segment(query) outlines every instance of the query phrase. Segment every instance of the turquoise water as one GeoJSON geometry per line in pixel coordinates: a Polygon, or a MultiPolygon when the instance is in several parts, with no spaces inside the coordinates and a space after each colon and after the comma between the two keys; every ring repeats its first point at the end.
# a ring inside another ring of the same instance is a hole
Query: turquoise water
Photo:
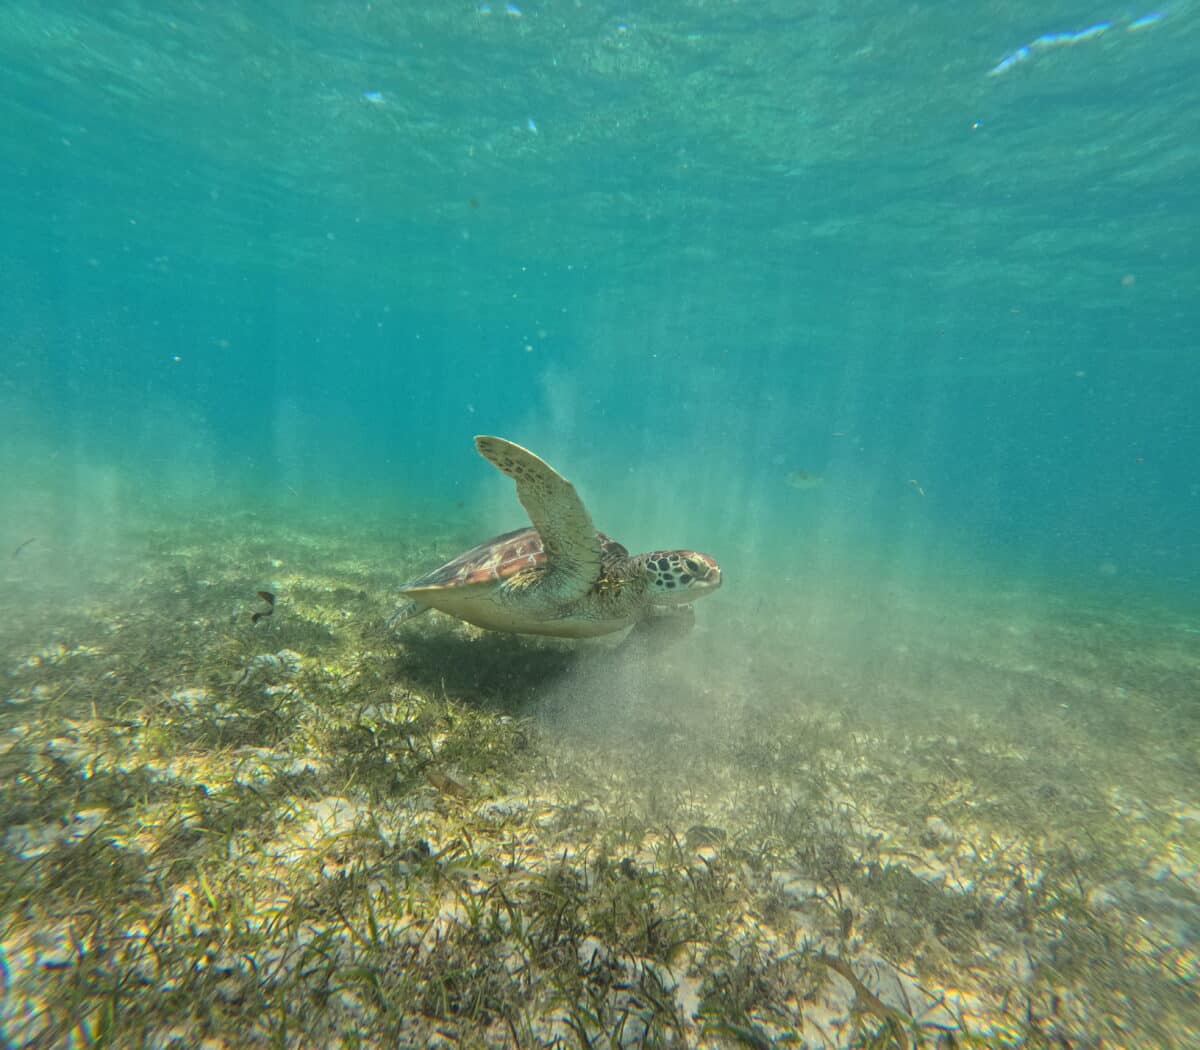
{"type": "MultiPolygon", "coordinates": [[[[453,719],[532,719],[549,772],[534,784],[462,758],[468,773],[521,797],[600,797],[605,833],[634,821],[710,825],[746,852],[729,885],[752,870],[786,889],[808,877],[785,835],[818,773],[789,760],[812,728],[830,754],[828,807],[862,803],[912,869],[951,842],[1031,841],[1019,878],[1072,892],[1076,856],[1096,884],[1022,947],[1004,942],[1014,916],[988,912],[975,965],[943,929],[955,967],[1037,987],[1070,1037],[1122,1031],[1112,989],[1139,996],[1129,1046],[1191,1046],[1200,884],[1195,685],[1200,666],[1200,248],[1200,6],[1089,3],[497,2],[48,3],[0,10],[0,648],[6,693],[0,724],[26,742],[0,758],[24,793],[4,814],[0,876],[23,879],[40,855],[39,825],[100,811],[90,768],[53,795],[38,763],[79,719],[119,712],[113,735],[195,760],[172,784],[252,743],[334,769],[306,798],[353,796],[355,806],[441,787],[420,769],[395,784],[375,752],[346,767],[366,723],[382,739],[405,721],[400,692],[453,706],[453,719]],[[473,451],[480,432],[527,444],[575,482],[599,527],[634,550],[693,546],[721,560],[725,587],[696,608],[700,633],[653,672],[583,670],[516,639],[478,641],[436,617],[398,638],[378,633],[401,582],[489,535],[525,525],[511,486],[473,451]],[[257,710],[261,668],[305,677],[309,710],[257,710]],[[280,592],[279,614],[250,628],[260,587],[280,592]],[[394,707],[352,691],[369,679],[394,707]],[[688,782],[700,754],[710,782],[688,782]]],[[[874,830],[849,881],[877,923],[867,939],[930,980],[947,969],[918,933],[884,935],[913,900],[879,885],[874,830]]],[[[1014,1005],[999,992],[967,1022],[1009,1046],[1059,1046],[1014,1005]]],[[[1008,846],[961,893],[1009,901],[1008,846]]],[[[24,958],[17,930],[42,920],[5,913],[0,960],[24,958]]],[[[111,820],[152,823],[123,793],[111,820]]],[[[158,914],[178,919],[174,866],[158,914]]],[[[0,1003],[0,1043],[18,1008],[0,1003]]]]}
{"type": "Polygon", "coordinates": [[[1188,596],[1198,580],[1196,277],[1197,14],[1185,3],[1135,32],[1128,23],[1149,10],[1016,3],[990,9],[876,4],[795,11],[793,4],[522,5],[519,16],[469,3],[188,6],[124,3],[81,11],[76,4],[11,5],[2,16],[4,380],[5,471],[110,468],[129,489],[283,492],[288,485],[318,500],[463,499],[478,477],[469,436],[492,431],[526,442],[588,484],[611,531],[667,526],[707,543],[772,542],[817,518],[870,541],[907,528],[918,553],[951,544],[965,557],[1188,596]],[[1099,37],[1038,51],[998,76],[988,70],[1044,32],[1079,30],[1107,18],[1114,25],[1099,37]],[[782,482],[795,469],[826,477],[816,500],[782,482]]]}

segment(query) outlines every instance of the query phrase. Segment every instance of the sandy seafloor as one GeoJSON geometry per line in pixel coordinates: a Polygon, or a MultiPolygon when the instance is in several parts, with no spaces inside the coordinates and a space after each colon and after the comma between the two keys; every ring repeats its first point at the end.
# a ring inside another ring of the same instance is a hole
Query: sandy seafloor
{"type": "Polygon", "coordinates": [[[42,537],[0,563],[0,1031],[7,1046],[206,1047],[402,1046],[1193,1047],[1200,1045],[1200,621],[1169,609],[959,579],[939,590],[874,585],[828,572],[796,594],[732,586],[698,605],[695,633],[662,652],[486,635],[437,614],[386,630],[396,585],[480,537],[426,528],[420,542],[368,521],[285,524],[266,515],[197,515],[110,530],[101,548],[42,537]],[[278,592],[275,615],[251,623],[263,587],[278,592]]]}

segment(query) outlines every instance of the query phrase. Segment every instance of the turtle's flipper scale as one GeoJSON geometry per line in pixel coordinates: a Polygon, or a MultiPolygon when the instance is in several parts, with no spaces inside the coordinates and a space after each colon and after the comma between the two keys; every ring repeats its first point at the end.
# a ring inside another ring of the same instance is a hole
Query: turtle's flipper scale
{"type": "Polygon", "coordinates": [[[546,556],[547,574],[553,578],[552,587],[563,600],[583,596],[599,578],[601,567],[601,541],[592,522],[573,485],[532,452],[502,438],[491,436],[476,436],[477,450],[496,467],[515,481],[519,499],[539,533],[546,556]]]}

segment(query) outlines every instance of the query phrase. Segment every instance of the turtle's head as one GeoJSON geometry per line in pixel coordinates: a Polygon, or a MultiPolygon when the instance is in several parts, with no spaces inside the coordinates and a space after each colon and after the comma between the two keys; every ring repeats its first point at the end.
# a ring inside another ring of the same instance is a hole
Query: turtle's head
{"type": "Polygon", "coordinates": [[[721,570],[715,559],[705,554],[690,550],[675,550],[671,551],[654,551],[642,556],[648,584],[648,597],[654,604],[682,604],[691,602],[719,588],[722,580],[721,570]]]}

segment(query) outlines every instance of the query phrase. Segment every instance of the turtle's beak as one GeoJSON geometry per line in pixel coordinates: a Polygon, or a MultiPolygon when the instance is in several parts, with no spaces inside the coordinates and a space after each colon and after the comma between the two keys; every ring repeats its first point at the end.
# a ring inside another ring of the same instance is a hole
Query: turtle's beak
{"type": "Polygon", "coordinates": [[[689,570],[694,563],[699,569],[694,575],[696,583],[700,584],[702,589],[715,589],[721,586],[722,580],[721,570],[716,560],[709,556],[698,552],[691,552],[688,557],[689,570]]]}

